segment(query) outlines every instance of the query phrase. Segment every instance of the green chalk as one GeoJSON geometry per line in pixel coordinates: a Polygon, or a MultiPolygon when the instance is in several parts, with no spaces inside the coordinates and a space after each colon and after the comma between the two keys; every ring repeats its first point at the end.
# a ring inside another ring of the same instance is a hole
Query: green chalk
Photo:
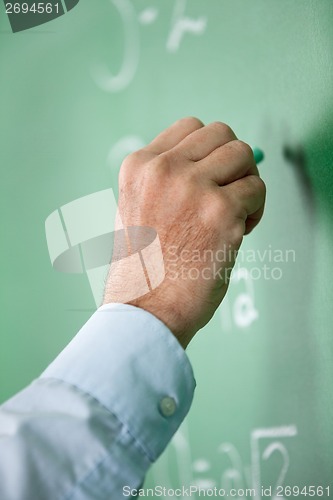
{"type": "Polygon", "coordinates": [[[257,164],[261,162],[264,158],[264,154],[262,150],[256,147],[254,147],[252,148],[255,160],[257,164]]]}

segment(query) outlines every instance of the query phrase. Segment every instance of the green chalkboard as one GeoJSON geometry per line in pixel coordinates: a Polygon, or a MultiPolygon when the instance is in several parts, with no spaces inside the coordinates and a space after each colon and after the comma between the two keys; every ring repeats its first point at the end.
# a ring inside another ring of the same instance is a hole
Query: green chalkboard
{"type": "MultiPolygon", "coordinates": [[[[39,26],[13,33],[4,4],[0,3],[0,125],[2,253],[1,264],[2,301],[0,359],[1,401],[15,393],[41,372],[95,310],[102,282],[101,275],[56,271],[51,263],[44,223],[50,215],[66,204],[111,188],[117,193],[117,175],[123,156],[151,140],[160,131],[180,117],[194,114],[206,122],[221,120],[230,124],[240,138],[265,150],[266,158],[260,170],[267,185],[267,209],[261,226],[244,241],[228,296],[210,323],[187,348],[197,379],[196,395],[190,414],[162,457],[149,473],[145,486],[221,488],[226,490],[256,488],[254,498],[273,498],[277,492],[287,498],[290,485],[318,497],[328,497],[328,487],[333,488],[333,221],[333,2],[329,0],[82,0],[71,10],[39,26]]],[[[91,225],[99,215],[91,208],[91,225]]],[[[239,490],[234,498],[244,497],[239,490]]]]}

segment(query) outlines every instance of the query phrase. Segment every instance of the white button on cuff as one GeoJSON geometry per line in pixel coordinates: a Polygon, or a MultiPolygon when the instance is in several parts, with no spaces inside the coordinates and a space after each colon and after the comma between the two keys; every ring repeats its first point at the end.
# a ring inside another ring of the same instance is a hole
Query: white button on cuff
{"type": "Polygon", "coordinates": [[[159,408],[161,413],[164,417],[168,417],[172,416],[175,412],[176,408],[176,404],[175,400],[171,397],[165,397],[160,401],[159,408]]]}

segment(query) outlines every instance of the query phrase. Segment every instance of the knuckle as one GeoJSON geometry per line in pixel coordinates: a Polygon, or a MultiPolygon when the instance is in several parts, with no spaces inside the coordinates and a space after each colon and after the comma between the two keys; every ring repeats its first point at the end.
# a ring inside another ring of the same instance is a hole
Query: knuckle
{"type": "Polygon", "coordinates": [[[165,179],[166,177],[170,177],[173,164],[177,161],[171,151],[169,151],[153,157],[143,148],[127,156],[121,166],[119,174],[119,183],[123,185],[129,185],[136,180],[141,179],[141,181],[147,185],[155,182],[159,179],[165,179]]]}
{"type": "Polygon", "coordinates": [[[253,152],[250,146],[246,143],[240,140],[235,140],[233,145],[237,150],[238,153],[243,156],[245,160],[254,162],[253,152]]]}
{"type": "Polygon", "coordinates": [[[218,121],[214,121],[216,122],[211,123],[211,127],[212,127],[218,130],[220,133],[229,137],[229,136],[234,137],[234,133],[230,126],[223,122],[218,121]]]}
{"type": "Polygon", "coordinates": [[[259,196],[263,198],[265,198],[266,194],[266,186],[264,182],[259,176],[255,175],[252,175],[248,177],[251,183],[252,181],[252,185],[255,193],[259,196]]]}
{"type": "Polygon", "coordinates": [[[210,194],[209,199],[206,200],[203,206],[207,208],[205,211],[209,221],[213,225],[217,227],[221,225],[221,221],[225,219],[228,215],[230,210],[230,204],[229,200],[225,197],[220,195],[220,192],[215,195],[210,194]]]}
{"type": "Polygon", "coordinates": [[[229,234],[229,241],[231,245],[235,248],[239,247],[242,241],[246,229],[245,220],[241,218],[236,218],[233,222],[232,226],[230,227],[229,234]]]}
{"type": "Polygon", "coordinates": [[[128,155],[125,161],[127,161],[135,166],[141,164],[146,157],[146,153],[144,149],[139,149],[128,155]]]}
{"type": "Polygon", "coordinates": [[[143,148],[142,150],[138,150],[130,154],[124,159],[120,168],[119,175],[119,182],[125,182],[132,178],[135,170],[142,164],[144,153],[143,148]]]}
{"type": "MultiPolygon", "coordinates": [[[[173,156],[169,154],[169,151],[155,157],[145,164],[141,170],[142,174],[142,182],[147,186],[154,187],[163,185],[168,186],[172,185],[173,179],[173,175],[174,169],[172,168],[174,161],[173,156]]],[[[155,199],[158,196],[156,191],[153,195],[155,199]]]]}
{"type": "Polygon", "coordinates": [[[191,128],[193,127],[194,129],[201,128],[204,126],[203,122],[197,118],[192,116],[188,116],[179,120],[179,124],[180,123],[188,124],[191,128]]]}
{"type": "Polygon", "coordinates": [[[239,211],[235,209],[235,201],[226,195],[222,196],[220,194],[216,197],[215,204],[214,201],[210,204],[209,217],[209,225],[217,230],[215,231],[221,232],[221,228],[223,228],[223,233],[226,239],[233,247],[237,247],[240,243],[244,235],[245,227],[245,217],[237,216],[236,218],[234,214],[239,211]]]}
{"type": "Polygon", "coordinates": [[[122,170],[127,170],[127,169],[132,167],[137,161],[137,152],[133,152],[127,156],[126,157],[123,161],[121,167],[122,170]]]}
{"type": "Polygon", "coordinates": [[[167,151],[168,152],[163,153],[153,159],[152,166],[153,168],[149,170],[151,171],[158,172],[162,174],[164,173],[168,173],[170,171],[171,167],[174,162],[175,161],[171,152],[167,151]]]}

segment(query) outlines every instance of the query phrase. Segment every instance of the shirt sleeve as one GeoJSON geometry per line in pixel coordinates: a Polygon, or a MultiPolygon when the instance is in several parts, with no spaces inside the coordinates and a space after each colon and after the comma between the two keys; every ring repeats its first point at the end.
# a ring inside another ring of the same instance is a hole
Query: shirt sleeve
{"type": "Polygon", "coordinates": [[[78,500],[118,500],[127,496],[130,489],[138,488],[142,484],[146,471],[163,451],[189,410],[192,401],[195,384],[191,366],[185,352],[167,327],[153,315],[137,307],[120,304],[109,304],[99,308],[54,362],[29,386],[0,407],[0,498],[8,500],[51,500],[55,499],[78,500]]]}

